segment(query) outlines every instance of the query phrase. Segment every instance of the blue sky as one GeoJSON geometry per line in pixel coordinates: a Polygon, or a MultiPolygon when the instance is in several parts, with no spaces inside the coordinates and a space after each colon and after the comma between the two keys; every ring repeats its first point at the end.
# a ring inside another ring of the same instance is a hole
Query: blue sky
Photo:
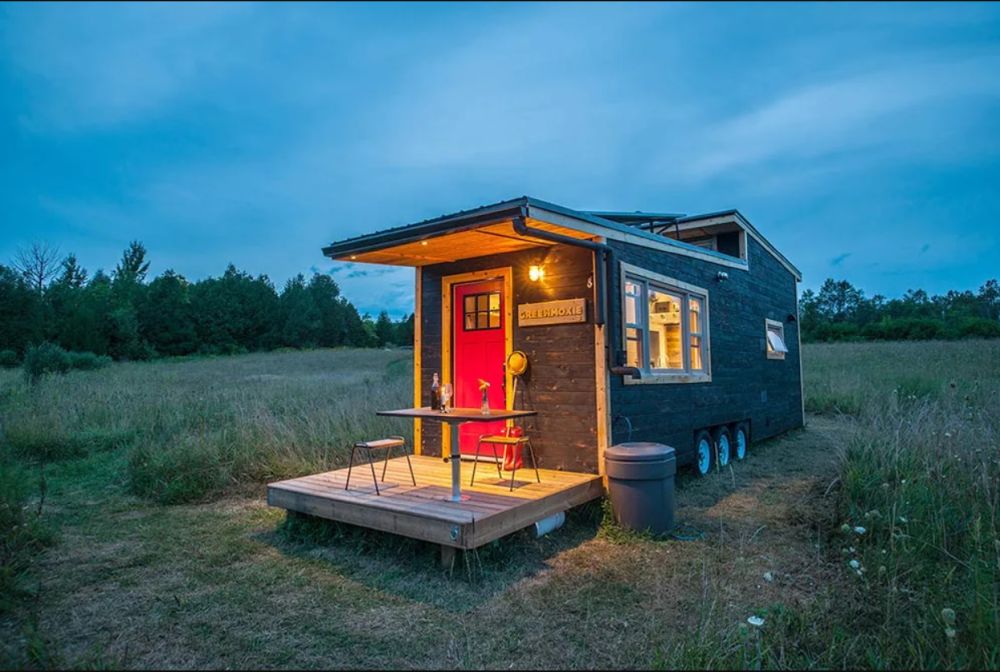
{"type": "Polygon", "coordinates": [[[870,293],[897,295],[914,286],[933,292],[976,287],[1000,273],[1000,45],[1000,4],[785,4],[221,5],[172,4],[48,5],[0,3],[0,264],[21,245],[44,240],[76,253],[88,270],[111,269],[130,239],[140,239],[149,248],[154,275],[171,268],[191,279],[220,274],[229,261],[252,273],[267,273],[278,286],[297,272],[330,271],[361,310],[403,313],[412,308],[412,270],[351,267],[323,259],[319,248],[333,240],[525,194],[580,209],[643,210],[695,213],[737,207],[804,272],[803,287],[816,287],[826,276],[845,277],[870,293]]]}

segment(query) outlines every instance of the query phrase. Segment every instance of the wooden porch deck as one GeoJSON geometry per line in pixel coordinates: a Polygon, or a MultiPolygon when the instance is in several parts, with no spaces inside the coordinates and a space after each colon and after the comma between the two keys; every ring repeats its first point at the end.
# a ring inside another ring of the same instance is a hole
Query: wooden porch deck
{"type": "MultiPolygon", "coordinates": [[[[405,460],[401,457],[390,460],[385,481],[378,484],[383,494],[376,496],[370,470],[365,462],[355,463],[349,491],[344,489],[347,468],[273,483],[267,486],[268,505],[328,519],[401,535],[460,549],[472,549],[528,526],[539,520],[603,495],[602,481],[599,475],[540,469],[541,483],[536,483],[532,468],[518,469],[514,492],[509,492],[509,472],[504,472],[504,480],[498,479],[495,464],[480,461],[474,486],[468,486],[473,464],[467,460],[462,462],[462,493],[470,498],[461,502],[450,502],[445,499],[450,493],[450,466],[439,457],[410,456],[417,485],[412,485],[405,460]]],[[[375,462],[377,475],[381,476],[382,462],[375,462]]]]}

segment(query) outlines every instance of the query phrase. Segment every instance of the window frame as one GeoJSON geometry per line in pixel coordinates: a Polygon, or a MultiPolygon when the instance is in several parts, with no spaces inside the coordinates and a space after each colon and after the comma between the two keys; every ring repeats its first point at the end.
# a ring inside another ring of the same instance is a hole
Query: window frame
{"type": "Polygon", "coordinates": [[[638,328],[640,332],[640,363],[647,363],[639,367],[642,372],[642,378],[624,377],[624,384],[658,384],[711,382],[711,344],[709,323],[710,303],[708,290],[625,262],[620,262],[621,333],[623,348],[627,342],[628,330],[638,328]],[[648,365],[650,337],[648,303],[650,286],[655,290],[680,297],[682,302],[681,313],[681,346],[683,369],[654,369],[648,365]],[[700,313],[699,317],[701,332],[693,334],[701,337],[701,351],[702,369],[691,370],[690,297],[700,300],[700,313]],[[630,282],[639,285],[640,289],[637,304],[636,322],[626,322],[626,285],[630,282]]]}
{"type": "Polygon", "coordinates": [[[493,291],[466,294],[463,298],[462,305],[462,332],[486,331],[502,329],[502,293],[493,291]],[[486,306],[485,310],[478,308],[478,301],[480,297],[486,297],[486,306]],[[490,298],[495,295],[498,297],[496,310],[490,306],[490,298]],[[486,316],[486,327],[478,326],[479,316],[486,316]],[[497,326],[490,326],[491,318],[495,313],[497,317],[497,326]],[[470,328],[467,324],[468,319],[471,314],[473,318],[474,326],[470,328]],[[469,311],[466,305],[471,298],[473,303],[473,311],[469,311]]]}
{"type": "Polygon", "coordinates": [[[771,360],[785,360],[788,349],[787,342],[784,331],[784,324],[779,321],[765,318],[765,336],[764,340],[766,357],[771,360]],[[785,347],[785,352],[780,352],[772,349],[768,335],[772,329],[776,331],[785,347]]]}

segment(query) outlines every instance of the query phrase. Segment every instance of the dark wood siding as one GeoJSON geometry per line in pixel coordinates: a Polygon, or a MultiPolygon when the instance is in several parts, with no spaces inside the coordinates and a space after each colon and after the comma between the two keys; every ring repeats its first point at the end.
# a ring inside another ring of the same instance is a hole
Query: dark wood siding
{"type": "MultiPolygon", "coordinates": [[[[626,441],[657,441],[675,447],[682,465],[690,462],[693,455],[693,437],[695,429],[749,419],[753,440],[766,438],[802,425],[798,332],[798,323],[788,321],[788,316],[796,314],[797,287],[793,275],[751,237],[747,236],[749,271],[612,241],[618,260],[706,289],[709,294],[709,315],[712,382],[704,383],[624,385],[622,377],[612,375],[610,384],[612,424],[611,443],[626,441]],[[766,359],[765,318],[782,321],[789,351],[784,360],[766,359]],[[727,271],[728,279],[720,282],[717,278],[718,271],[727,271]],[[630,438],[626,419],[632,424],[630,438]]],[[[609,328],[621,329],[620,297],[616,290],[609,311],[609,328]]],[[[612,287],[621,287],[618,267],[614,270],[612,287]]]]}
{"type": "MultiPolygon", "coordinates": [[[[513,348],[524,351],[530,360],[529,370],[518,385],[516,407],[538,410],[539,416],[524,421],[542,468],[597,473],[597,429],[593,307],[594,289],[588,286],[593,270],[593,254],[579,247],[556,246],[424,267],[422,283],[422,359],[421,384],[426,396],[421,405],[427,405],[432,373],[441,371],[441,279],[445,276],[508,266],[512,268],[514,300],[513,348]],[[517,326],[516,305],[569,298],[587,298],[587,323],[521,328],[517,326]],[[528,267],[533,264],[542,264],[545,269],[545,280],[536,283],[528,280],[528,267]]],[[[440,427],[439,423],[423,422],[422,449],[427,455],[440,455],[440,427]]]]}

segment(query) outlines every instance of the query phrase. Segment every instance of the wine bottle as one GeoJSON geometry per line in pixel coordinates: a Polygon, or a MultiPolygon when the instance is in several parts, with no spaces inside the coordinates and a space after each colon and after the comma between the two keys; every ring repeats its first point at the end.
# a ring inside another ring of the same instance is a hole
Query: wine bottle
{"type": "Polygon", "coordinates": [[[439,374],[435,372],[432,377],[432,383],[430,393],[430,408],[433,410],[440,410],[440,403],[441,399],[440,394],[439,374]]]}

